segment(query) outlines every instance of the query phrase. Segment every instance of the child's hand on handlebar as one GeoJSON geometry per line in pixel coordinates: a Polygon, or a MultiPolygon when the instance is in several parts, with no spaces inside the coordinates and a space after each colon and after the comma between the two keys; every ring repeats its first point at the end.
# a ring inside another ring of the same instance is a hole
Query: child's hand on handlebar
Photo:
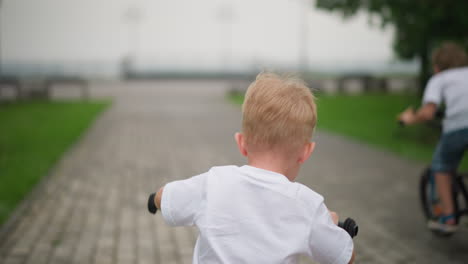
{"type": "Polygon", "coordinates": [[[165,187],[161,187],[156,193],[152,193],[149,197],[148,202],[148,209],[150,213],[154,214],[158,211],[157,210],[161,208],[161,203],[163,188],[165,187]]]}
{"type": "Polygon", "coordinates": [[[398,115],[398,121],[403,125],[407,124],[411,124],[415,116],[415,111],[413,107],[412,106],[408,107],[408,108],[398,115]]]}
{"type": "Polygon", "coordinates": [[[343,229],[353,238],[357,235],[358,231],[358,227],[356,223],[353,219],[349,218],[345,219],[345,221],[341,222],[339,221],[339,217],[337,213],[329,210],[329,213],[331,217],[333,222],[338,226],[343,229]]]}

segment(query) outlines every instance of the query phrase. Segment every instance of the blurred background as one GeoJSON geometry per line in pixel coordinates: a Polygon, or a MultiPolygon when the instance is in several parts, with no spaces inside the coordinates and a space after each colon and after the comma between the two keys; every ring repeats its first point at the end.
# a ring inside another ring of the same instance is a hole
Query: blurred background
{"type": "Polygon", "coordinates": [[[158,76],[166,74],[251,74],[263,69],[325,73],[364,72],[371,73],[416,73],[417,61],[404,62],[398,59],[392,50],[393,27],[381,28],[379,22],[372,23],[370,17],[364,12],[360,12],[354,17],[344,20],[339,16],[314,7],[314,1],[215,1],[192,2],[188,1],[163,2],[159,1],[83,1],[78,2],[46,0],[42,1],[2,1],[2,68],[5,75],[73,75],[91,78],[118,78],[129,75],[146,76],[158,76]]]}
{"type": "MultiPolygon", "coordinates": [[[[240,127],[240,109],[246,89],[259,72],[293,73],[304,79],[317,96],[319,116],[316,154],[304,168],[298,180],[325,196],[327,205],[341,215],[355,217],[362,230],[355,241],[359,263],[468,263],[468,247],[466,223],[459,233],[445,240],[434,236],[426,229],[418,195],[419,176],[430,161],[441,130],[440,120],[412,127],[400,127],[395,117],[409,105],[419,106],[426,82],[432,74],[430,54],[441,42],[449,40],[468,48],[468,2],[461,0],[448,1],[306,0],[200,0],[153,1],[145,0],[0,0],[0,263],[190,263],[197,230],[190,228],[172,229],[163,223],[160,215],[152,216],[145,211],[147,195],[166,182],[202,173],[213,165],[246,164],[236,151],[232,136],[240,127]]],[[[468,170],[468,161],[465,157],[460,171],[468,170]]]]}

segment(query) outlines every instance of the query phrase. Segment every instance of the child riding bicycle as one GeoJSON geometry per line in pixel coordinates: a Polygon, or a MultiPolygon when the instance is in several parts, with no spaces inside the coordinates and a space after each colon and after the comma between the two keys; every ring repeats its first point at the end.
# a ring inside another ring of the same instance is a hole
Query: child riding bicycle
{"type": "Polygon", "coordinates": [[[399,115],[399,120],[406,125],[410,125],[427,121],[433,119],[438,107],[445,103],[445,115],[443,121],[442,135],[437,146],[432,159],[431,169],[435,176],[437,191],[442,209],[442,213],[437,220],[429,220],[428,227],[432,230],[449,234],[455,232],[457,228],[454,212],[454,202],[452,198],[452,191],[451,174],[456,171],[463,157],[465,151],[468,147],[468,60],[466,52],[458,45],[447,41],[434,51],[432,57],[432,61],[434,74],[429,81],[425,89],[421,107],[416,111],[411,107],[407,109],[399,115]]]}
{"type": "Polygon", "coordinates": [[[322,196],[309,188],[294,181],[298,174],[301,166],[313,152],[315,144],[310,141],[317,119],[314,98],[309,88],[301,81],[290,79],[284,79],[272,74],[260,74],[248,88],[242,110],[243,117],[241,133],[236,133],[235,138],[240,153],[248,158],[248,165],[240,167],[234,166],[213,167],[207,172],[188,179],[169,183],[159,190],[154,198],[154,202],[161,211],[165,222],[172,226],[196,225],[200,231],[194,250],[193,263],[295,263],[298,255],[306,255],[320,263],[352,263],[354,258],[353,242],[349,234],[337,226],[338,216],[327,209],[322,196]]]}

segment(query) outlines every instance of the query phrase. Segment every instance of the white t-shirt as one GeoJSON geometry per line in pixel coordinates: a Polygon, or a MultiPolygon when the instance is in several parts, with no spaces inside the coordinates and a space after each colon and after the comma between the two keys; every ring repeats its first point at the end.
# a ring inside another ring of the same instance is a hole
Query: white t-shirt
{"type": "Polygon", "coordinates": [[[426,87],[423,98],[423,103],[434,103],[439,105],[444,101],[446,106],[445,115],[443,122],[443,132],[445,133],[454,131],[465,128],[468,128],[468,67],[461,67],[443,71],[432,76],[426,87]]]}
{"type": "Polygon", "coordinates": [[[296,263],[297,256],[301,254],[307,255],[319,263],[349,263],[353,250],[353,242],[348,233],[334,224],[324,203],[323,197],[302,184],[289,181],[284,175],[246,165],[241,167],[233,166],[213,167],[206,173],[184,180],[169,183],[164,187],[161,205],[162,214],[166,223],[173,226],[196,225],[200,231],[194,250],[193,263],[296,263]]]}

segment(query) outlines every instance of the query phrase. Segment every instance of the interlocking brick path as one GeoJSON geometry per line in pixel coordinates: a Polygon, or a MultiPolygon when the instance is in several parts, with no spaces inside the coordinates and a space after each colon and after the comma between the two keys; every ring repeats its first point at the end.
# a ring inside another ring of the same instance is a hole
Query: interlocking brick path
{"type": "MultiPolygon", "coordinates": [[[[237,152],[233,138],[240,125],[240,107],[227,103],[225,96],[230,84],[220,81],[159,81],[147,82],[93,84],[91,90],[93,97],[114,96],[114,102],[110,109],[101,115],[87,133],[63,158],[46,179],[17,211],[9,224],[3,227],[0,239],[0,263],[11,264],[72,263],[190,263],[197,231],[193,228],[172,228],[165,225],[159,215],[150,215],[146,208],[147,195],[168,181],[185,178],[204,172],[213,165],[243,164],[244,160],[237,152]]],[[[311,160],[302,171],[298,180],[324,195],[329,208],[337,211],[342,217],[353,216],[362,228],[355,242],[358,263],[468,263],[468,238],[466,228],[450,239],[435,238],[425,229],[417,198],[417,185],[418,175],[423,166],[345,139],[341,137],[321,132],[316,134],[317,149],[311,160]]],[[[306,259],[300,263],[309,263],[306,259]]]]}

